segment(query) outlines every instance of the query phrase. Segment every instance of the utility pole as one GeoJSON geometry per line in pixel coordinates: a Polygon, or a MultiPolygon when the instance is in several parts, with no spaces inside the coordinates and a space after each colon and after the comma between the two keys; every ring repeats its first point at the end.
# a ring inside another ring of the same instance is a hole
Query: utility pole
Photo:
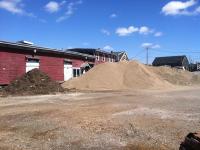
{"type": "Polygon", "coordinates": [[[149,47],[146,47],[146,65],[148,65],[149,57],[149,47]]]}
{"type": "Polygon", "coordinates": [[[143,43],[142,46],[144,49],[145,51],[146,49],[146,65],[149,65],[149,50],[152,49],[158,48],[161,46],[150,43],[143,43]]]}

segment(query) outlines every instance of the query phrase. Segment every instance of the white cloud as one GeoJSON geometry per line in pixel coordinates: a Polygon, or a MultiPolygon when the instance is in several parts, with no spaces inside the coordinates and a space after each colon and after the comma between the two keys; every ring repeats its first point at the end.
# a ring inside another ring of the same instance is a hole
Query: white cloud
{"type": "Polygon", "coordinates": [[[123,27],[121,27],[116,30],[116,34],[118,34],[120,36],[129,36],[131,34],[139,31],[139,28],[132,26],[131,26],[127,28],[123,27]]]}
{"type": "Polygon", "coordinates": [[[0,8],[8,11],[15,14],[23,14],[24,12],[24,11],[20,6],[21,0],[12,0],[14,1],[8,0],[3,0],[1,1],[0,2],[0,8]]]}
{"type": "Polygon", "coordinates": [[[102,29],[101,32],[106,35],[109,36],[111,34],[108,30],[104,29],[102,29]]]}
{"type": "Polygon", "coordinates": [[[162,33],[161,32],[157,32],[154,30],[146,26],[137,27],[131,26],[127,28],[125,27],[118,28],[116,31],[116,34],[119,36],[128,36],[134,33],[138,33],[142,35],[156,34],[156,36],[161,36],[162,33]],[[159,34],[161,35],[158,35],[159,34]]]}
{"type": "Polygon", "coordinates": [[[153,44],[152,49],[158,49],[162,47],[158,44],[154,45],[153,44]]]}
{"type": "Polygon", "coordinates": [[[110,50],[110,51],[114,50],[113,47],[109,46],[111,45],[107,45],[102,49],[106,50],[110,50]]]}
{"type": "Polygon", "coordinates": [[[144,48],[157,49],[161,48],[161,46],[157,44],[149,43],[143,43],[141,46],[144,48]]]}
{"type": "Polygon", "coordinates": [[[78,0],[78,1],[71,2],[67,5],[67,9],[63,16],[59,17],[56,21],[57,22],[61,22],[71,17],[74,13],[76,9],[75,7],[78,5],[82,4],[83,3],[82,0],[78,0]]]}
{"type": "Polygon", "coordinates": [[[1,0],[0,3],[0,9],[3,9],[14,14],[16,14],[30,17],[35,18],[37,18],[37,16],[36,16],[32,13],[30,13],[26,11],[23,9],[24,5],[22,2],[22,0],[1,0]]]}
{"type": "Polygon", "coordinates": [[[139,33],[145,35],[155,32],[153,30],[145,26],[142,26],[141,28],[140,26],[139,33]]]}
{"type": "Polygon", "coordinates": [[[110,18],[117,18],[117,14],[114,13],[110,15],[110,18]]]}
{"type": "Polygon", "coordinates": [[[74,3],[72,1],[70,4],[69,2],[68,8],[65,14],[69,16],[73,14],[74,12],[73,13],[74,10],[73,5],[74,7],[74,3]]]}
{"type": "Polygon", "coordinates": [[[150,47],[154,44],[150,43],[143,43],[141,46],[144,48],[150,47]]]}
{"type": "Polygon", "coordinates": [[[162,13],[164,13],[166,15],[190,15],[194,14],[194,11],[191,12],[187,9],[197,4],[197,1],[195,0],[190,0],[185,2],[179,1],[172,1],[166,4],[162,9],[162,13]]]}
{"type": "Polygon", "coordinates": [[[164,34],[161,32],[157,32],[153,35],[156,37],[160,37],[164,34]]]}
{"type": "Polygon", "coordinates": [[[65,4],[65,3],[68,1],[64,0],[59,4],[61,6],[65,4]]]}
{"type": "Polygon", "coordinates": [[[91,45],[87,42],[86,42],[81,43],[85,46],[88,46],[91,45]]]}
{"type": "Polygon", "coordinates": [[[200,6],[195,10],[197,12],[195,13],[200,13],[200,6]]]}
{"type": "Polygon", "coordinates": [[[47,11],[51,13],[57,12],[59,9],[60,8],[59,3],[58,3],[54,1],[50,1],[48,4],[47,3],[45,7],[46,11],[47,11]]]}
{"type": "Polygon", "coordinates": [[[46,12],[47,11],[50,13],[54,13],[60,10],[62,8],[60,7],[66,4],[66,0],[64,0],[59,3],[55,1],[51,1],[45,5],[46,12]]]}

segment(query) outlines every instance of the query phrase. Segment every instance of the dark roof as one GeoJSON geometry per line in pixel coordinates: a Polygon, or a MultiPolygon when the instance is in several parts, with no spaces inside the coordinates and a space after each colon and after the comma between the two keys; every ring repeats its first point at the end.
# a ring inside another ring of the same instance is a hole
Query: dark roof
{"type": "Polygon", "coordinates": [[[107,51],[101,49],[89,48],[75,48],[71,49],[67,49],[66,51],[72,51],[81,53],[93,55],[97,52],[104,54],[108,54],[107,55],[113,54],[111,52],[107,52],[107,51]]]}
{"type": "Polygon", "coordinates": [[[94,54],[96,50],[97,49],[89,48],[74,48],[72,49],[67,49],[66,52],[70,52],[68,51],[74,52],[78,52],[84,54],[94,55],[94,54]]]}
{"type": "Polygon", "coordinates": [[[109,52],[101,49],[97,49],[96,52],[98,52],[110,55],[111,54],[113,54],[113,51],[109,52]]]}
{"type": "Polygon", "coordinates": [[[14,48],[17,49],[17,48],[20,49],[18,48],[22,49],[26,51],[32,51],[36,49],[37,51],[45,53],[50,53],[62,55],[67,55],[74,56],[85,57],[89,58],[94,59],[95,57],[91,55],[81,53],[70,51],[64,51],[56,49],[54,49],[43,47],[32,45],[17,43],[2,41],[0,41],[0,47],[14,48]]]}
{"type": "Polygon", "coordinates": [[[175,56],[161,57],[156,57],[153,62],[153,66],[162,66],[166,65],[171,66],[182,66],[183,64],[183,62],[186,57],[186,59],[188,58],[184,55],[182,56],[175,56]]]}

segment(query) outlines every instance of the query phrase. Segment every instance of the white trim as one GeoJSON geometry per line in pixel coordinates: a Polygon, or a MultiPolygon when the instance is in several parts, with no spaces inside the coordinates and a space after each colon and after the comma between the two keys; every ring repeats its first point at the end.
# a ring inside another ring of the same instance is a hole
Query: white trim
{"type": "Polygon", "coordinates": [[[123,54],[121,58],[120,57],[120,61],[122,61],[124,56],[127,58],[128,58],[126,53],[124,51],[123,54]]]}

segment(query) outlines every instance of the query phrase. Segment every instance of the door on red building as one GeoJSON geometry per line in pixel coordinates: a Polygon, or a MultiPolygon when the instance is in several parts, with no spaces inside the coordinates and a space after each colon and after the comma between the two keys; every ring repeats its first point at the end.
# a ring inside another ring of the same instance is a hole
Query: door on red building
{"type": "Polygon", "coordinates": [[[38,70],[39,68],[39,59],[27,58],[26,65],[26,72],[28,72],[32,70],[37,68],[38,70]]]}
{"type": "Polygon", "coordinates": [[[68,62],[64,62],[64,81],[66,81],[72,78],[73,76],[73,72],[72,63],[68,62]]]}

